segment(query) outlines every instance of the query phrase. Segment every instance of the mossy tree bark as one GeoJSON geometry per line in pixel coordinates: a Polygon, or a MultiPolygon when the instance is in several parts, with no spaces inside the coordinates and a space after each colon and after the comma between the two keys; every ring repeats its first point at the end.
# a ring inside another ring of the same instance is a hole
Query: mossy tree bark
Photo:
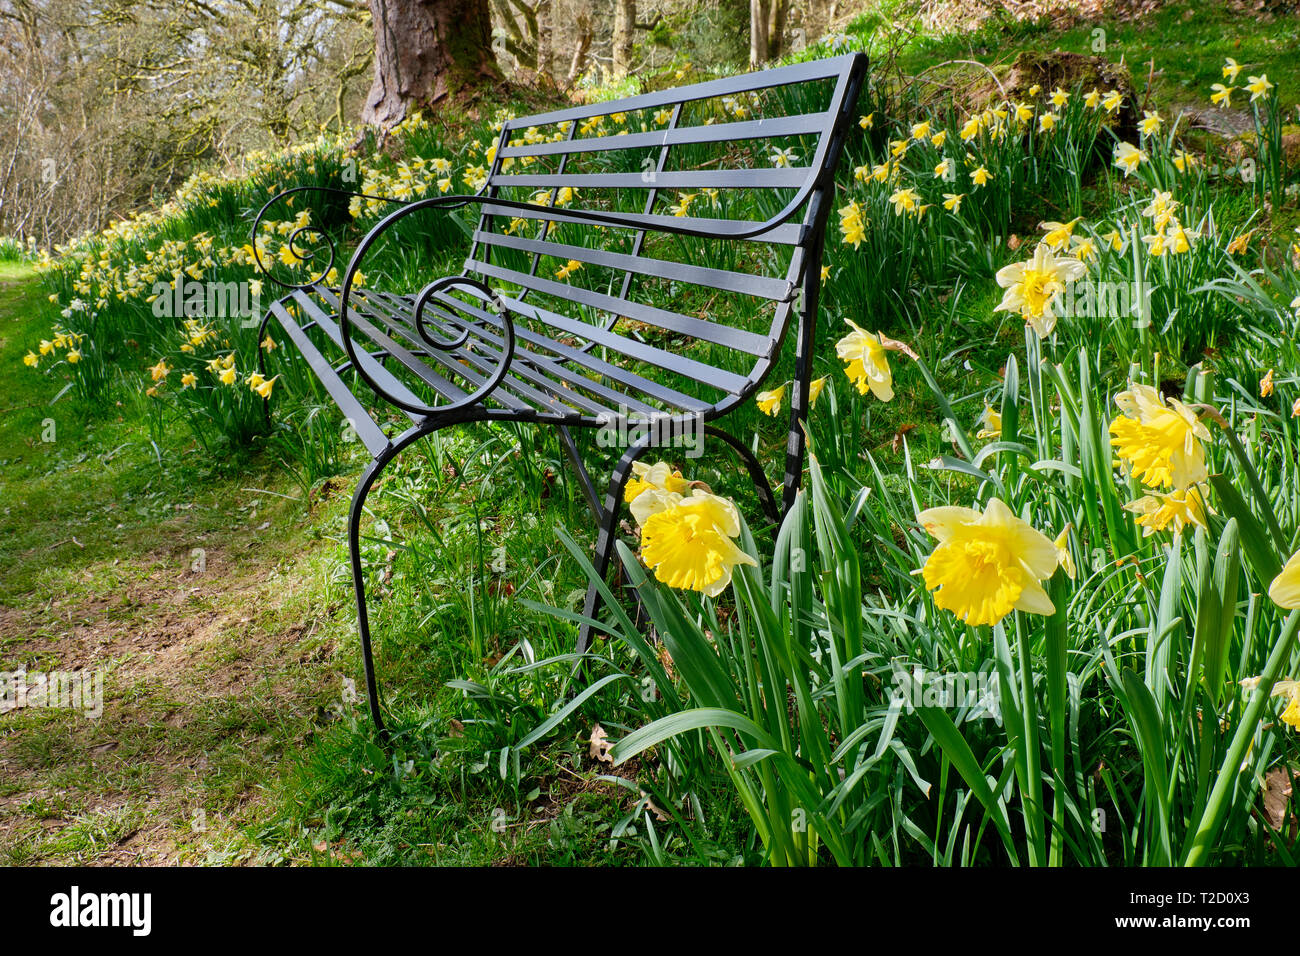
{"type": "Polygon", "coordinates": [[[488,0],[369,0],[375,34],[375,78],[362,113],[363,121],[387,131],[402,120],[412,108],[431,107],[447,99],[460,100],[484,85],[504,83],[491,46],[491,23],[488,0]]]}

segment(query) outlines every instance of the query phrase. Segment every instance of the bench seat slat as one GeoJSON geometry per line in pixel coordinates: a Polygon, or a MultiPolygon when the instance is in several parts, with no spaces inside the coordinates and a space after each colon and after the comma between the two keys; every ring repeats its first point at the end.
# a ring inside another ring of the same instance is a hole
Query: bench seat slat
{"type": "MultiPolygon", "coordinates": [[[[421,399],[412,392],[375,357],[365,350],[358,350],[358,365],[363,372],[375,379],[390,393],[411,403],[419,403],[421,399]]],[[[303,290],[294,290],[293,299],[311,319],[313,324],[321,328],[340,351],[344,351],[343,338],[335,317],[327,312],[303,290]]],[[[333,295],[332,291],[317,286],[314,291],[323,298],[333,295]]],[[[332,300],[337,308],[337,297],[332,300]]]]}
{"type": "Polygon", "coordinates": [[[330,363],[315,346],[280,302],[274,302],[270,308],[288,337],[308,364],[315,376],[320,381],[372,456],[376,455],[389,445],[389,440],[380,427],[335,371],[330,363]]]}
{"type": "Polygon", "coordinates": [[[689,144],[711,143],[819,133],[831,122],[827,113],[809,113],[747,121],[676,127],[579,139],[513,144],[501,149],[498,154],[503,158],[601,152],[624,149],[651,148],[689,144]]]}
{"type": "MultiPolygon", "coordinates": [[[[607,412],[607,407],[561,386],[534,369],[516,349],[510,372],[492,394],[494,398],[503,390],[518,396],[528,404],[513,403],[515,408],[530,407],[546,410],[555,418],[572,418],[582,413],[594,416],[607,412]]],[[[475,325],[473,331],[477,337],[474,350],[461,348],[447,354],[468,362],[485,377],[493,374],[502,358],[502,339],[487,334],[485,329],[475,325]]],[[[381,309],[390,316],[391,325],[404,329],[403,336],[413,343],[419,344],[418,332],[413,328],[413,299],[386,299],[368,294],[365,298],[368,307],[381,309]]],[[[426,322],[430,312],[451,318],[431,303],[426,309],[426,322]]],[[[459,334],[458,328],[438,329],[439,334],[453,336],[459,334]]]]}
{"type": "MultiPolygon", "coordinates": [[[[573,319],[539,307],[534,307],[540,320],[561,331],[595,342],[636,360],[648,363],[731,393],[741,392],[750,383],[747,378],[661,348],[636,341],[593,324],[573,319]]],[[[616,315],[624,314],[629,302],[588,291],[538,276],[534,276],[479,261],[469,260],[466,267],[480,274],[572,300],[584,301],[596,308],[602,308],[616,315]],[[609,299],[607,304],[596,304],[609,299]]],[[[512,300],[503,295],[509,305],[512,300]]]]}
{"type": "MultiPolygon", "coordinates": [[[[396,360],[420,379],[423,383],[449,402],[456,402],[468,397],[469,393],[454,383],[437,374],[428,364],[399,342],[395,340],[383,329],[377,327],[371,320],[374,316],[368,316],[349,306],[349,319],[357,331],[365,335],[390,357],[396,360]]],[[[427,402],[417,396],[414,403],[425,407],[427,402]]],[[[472,382],[475,376],[464,370],[464,376],[472,382]]],[[[464,367],[453,370],[461,373],[464,367]]],[[[334,299],[335,308],[338,300],[334,299]]]]}
{"type": "MultiPolygon", "coordinates": [[[[560,362],[571,362],[585,370],[600,375],[626,389],[630,394],[616,393],[615,400],[627,404],[630,408],[639,405],[654,415],[660,411],[645,406],[636,399],[637,394],[645,395],[681,411],[704,412],[710,408],[711,404],[606,361],[594,355],[522,326],[516,325],[516,338],[547,352],[555,353],[554,359],[544,355],[539,357],[559,370],[564,368],[560,362]]],[[[545,322],[538,314],[543,311],[531,304],[502,296],[508,308],[528,318],[545,322]]],[[[443,292],[435,294],[435,298],[453,303],[455,307],[476,311],[463,301],[443,292]]],[[[567,379],[586,388],[593,384],[586,376],[578,375],[567,379]]],[[[529,356],[534,357],[536,353],[530,352],[529,356]]]]}

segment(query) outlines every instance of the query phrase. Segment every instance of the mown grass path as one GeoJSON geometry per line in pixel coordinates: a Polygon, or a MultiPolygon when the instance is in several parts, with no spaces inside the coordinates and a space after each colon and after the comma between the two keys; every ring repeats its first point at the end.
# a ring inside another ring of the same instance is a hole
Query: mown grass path
{"type": "Polygon", "coordinates": [[[47,375],[23,366],[20,356],[49,329],[38,308],[44,295],[30,269],[0,267],[0,671],[103,670],[103,715],[95,719],[69,710],[27,707],[0,714],[0,863],[223,862],[276,856],[244,836],[271,808],[267,796],[342,683],[331,654],[336,606],[318,599],[327,591],[336,549],[312,535],[317,525],[282,478],[263,463],[222,478],[181,442],[156,453],[141,422],[110,414],[87,420],[65,394],[59,368],[47,375]]]}

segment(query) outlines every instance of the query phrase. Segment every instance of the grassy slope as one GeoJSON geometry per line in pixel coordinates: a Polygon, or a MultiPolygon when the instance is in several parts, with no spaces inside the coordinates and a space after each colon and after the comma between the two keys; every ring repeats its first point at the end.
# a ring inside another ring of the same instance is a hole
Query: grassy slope
{"type": "Polygon", "coordinates": [[[435,762],[438,752],[413,753],[398,765],[375,747],[368,717],[344,680],[361,673],[342,535],[350,473],[317,485],[310,510],[278,468],[257,457],[214,470],[178,427],[157,456],[137,402],[123,402],[114,416],[88,417],[58,395],[65,382],[24,367],[20,355],[49,330],[40,285],[29,268],[13,266],[0,271],[0,463],[0,670],[106,669],[103,718],[34,707],[0,717],[0,859],[4,863],[225,862],[591,862],[610,859],[606,834],[627,798],[617,786],[600,783],[583,746],[568,738],[525,766],[526,787],[506,785],[473,748],[518,737],[545,716],[546,694],[493,720],[443,685],[454,676],[491,681],[493,664],[518,637],[528,635],[540,657],[571,650],[572,630],[493,595],[464,595],[464,568],[477,561],[472,522],[492,522],[492,546],[502,543],[511,569],[500,577],[533,598],[564,597],[579,585],[576,568],[539,577],[535,555],[554,550],[554,523],[578,524],[572,494],[542,522],[519,519],[541,503],[516,500],[513,483],[464,467],[486,502],[478,509],[433,459],[442,453],[461,459],[484,434],[409,452],[371,498],[376,513],[391,521],[394,540],[407,540],[413,499],[437,503],[429,518],[446,535],[444,558],[367,545],[368,560],[388,565],[374,626],[386,648],[385,686],[419,747],[464,751],[464,759],[435,762]],[[195,572],[196,548],[202,549],[207,569],[195,572]],[[428,624],[434,608],[443,616],[441,629],[428,624]],[[40,440],[52,418],[54,442],[40,440]]]}
{"type": "MultiPolygon", "coordinates": [[[[1180,110],[1213,111],[1208,99],[1212,82],[1225,82],[1220,70],[1227,56],[1236,59],[1243,69],[1236,86],[1244,88],[1248,75],[1263,73],[1289,98],[1300,85],[1300,15],[1268,16],[1258,20],[1253,12],[1242,12],[1229,3],[1173,0],[1135,23],[1110,17],[1080,21],[1060,30],[1047,21],[1017,23],[990,21],[972,33],[918,39],[900,55],[900,67],[912,74],[948,59],[972,59],[989,64],[1010,63],[1022,50],[1055,50],[1094,55],[1097,41],[1104,40],[1104,57],[1127,64],[1140,90],[1151,98],[1144,106],[1174,112],[1180,110]]],[[[1234,96],[1234,105],[1245,104],[1249,95],[1234,96]]]]}
{"type": "MultiPolygon", "coordinates": [[[[124,407],[121,418],[85,420],[63,401],[47,405],[62,386],[21,366],[21,351],[48,329],[31,275],[12,268],[0,275],[0,463],[0,668],[110,665],[107,716],[98,721],[47,711],[7,715],[0,727],[0,860],[101,863],[119,859],[413,862],[632,862],[639,853],[608,849],[609,828],[628,808],[585,753],[586,719],[546,750],[529,756],[520,787],[501,782],[491,757],[543,717],[556,685],[542,681],[531,696],[515,682],[501,709],[471,706],[444,682],[465,675],[492,685],[502,652],[527,635],[540,657],[568,650],[569,630],[494,595],[465,595],[465,568],[485,559],[475,531],[483,521],[506,548],[506,570],[493,583],[537,600],[566,598],[581,582],[571,562],[536,564],[536,554],[555,554],[554,526],[583,527],[573,491],[559,481],[547,506],[519,491],[520,459],[559,460],[552,443],[520,444],[499,473],[471,472],[486,501],[478,509],[448,471],[449,458],[472,461],[481,433],[415,451],[392,470],[374,498],[375,512],[391,521],[394,540],[410,541],[421,520],[411,501],[429,505],[428,520],[447,537],[438,555],[370,544],[367,557],[390,568],[374,626],[385,642],[384,677],[410,740],[396,766],[374,747],[357,703],[339,700],[342,679],[360,672],[340,535],[347,474],[313,508],[266,492],[301,493],[258,458],[216,473],[176,435],[157,462],[137,407],[124,407]],[[210,568],[203,576],[189,571],[193,547],[205,548],[210,568]],[[57,441],[40,442],[42,421],[55,418],[57,441]]],[[[1149,26],[1108,25],[1108,54],[1133,62],[1156,56],[1155,102],[1162,107],[1202,100],[1225,53],[1295,88],[1298,65],[1284,55],[1295,19],[1248,30],[1224,11],[1186,4],[1161,12],[1149,26]]],[[[911,72],[948,57],[1008,60],[1022,47],[1089,50],[1090,24],[1059,33],[1033,26],[990,27],[970,37],[926,41],[906,54],[911,72]]],[[[707,845],[668,851],[688,858],[723,861],[743,857],[743,829],[723,804],[707,845]]],[[[883,458],[898,427],[933,420],[932,408],[905,401],[922,390],[900,381],[900,396],[870,429],[883,458]]],[[[986,316],[993,301],[972,301],[962,310],[986,316]]]]}
{"type": "Polygon", "coordinates": [[[246,846],[239,828],[266,811],[266,787],[310,728],[325,690],[340,679],[318,651],[325,637],[304,632],[313,617],[311,581],[334,558],[310,539],[298,505],[272,494],[286,483],[257,460],[223,474],[194,473],[208,466],[181,443],[163,448],[160,465],[142,422],[128,414],[87,419],[66,397],[52,402],[62,387],[57,370],[48,378],[21,365],[21,353],[48,328],[38,306],[43,295],[31,271],[9,264],[0,275],[0,463],[0,670],[105,669],[104,715],[95,720],[67,711],[27,709],[0,718],[0,860],[10,863],[204,860],[246,846]]]}

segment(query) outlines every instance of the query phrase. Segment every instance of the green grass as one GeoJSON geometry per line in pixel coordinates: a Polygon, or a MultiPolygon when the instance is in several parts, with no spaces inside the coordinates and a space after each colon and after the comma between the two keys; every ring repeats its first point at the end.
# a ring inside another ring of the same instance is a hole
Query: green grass
{"type": "MultiPolygon", "coordinates": [[[[580,570],[533,557],[553,547],[555,524],[578,520],[576,493],[562,478],[550,484],[546,503],[520,499],[508,465],[524,456],[559,470],[559,449],[531,431],[495,435],[508,469],[495,476],[469,464],[469,482],[447,479],[442,464],[465,458],[488,433],[452,435],[407,453],[371,498],[394,543],[367,543],[367,560],[389,575],[374,609],[384,687],[404,734],[400,761],[378,750],[358,692],[344,688],[361,671],[342,534],[346,503],[360,461],[312,487],[313,508],[277,463],[255,453],[216,466],[199,453],[186,429],[172,424],[156,452],[136,403],[101,414],[75,406],[62,381],[24,367],[20,356],[47,328],[45,293],[28,266],[0,265],[0,391],[11,404],[0,422],[0,501],[0,669],[38,671],[106,667],[104,717],[94,720],[64,711],[29,709],[1,717],[0,859],[7,863],[197,862],[202,863],[631,863],[643,858],[634,834],[610,837],[634,800],[620,784],[602,781],[577,732],[527,755],[520,778],[500,776],[495,753],[545,718],[549,691],[565,679],[562,667],[542,678],[511,678],[497,659],[526,635],[541,658],[571,650],[575,631],[488,590],[464,595],[465,569],[506,562],[481,580],[537,600],[578,600],[580,570]],[[514,705],[486,713],[445,682],[465,675],[494,684],[514,705]],[[439,527],[450,549],[434,561],[423,522],[439,527]],[[474,529],[478,521],[504,523],[487,553],[474,529]],[[203,549],[207,569],[195,573],[196,547],[203,549]]],[[[718,823],[718,843],[694,859],[729,862],[744,843],[735,816],[718,823]]]]}
{"type": "Polygon", "coordinates": [[[1134,21],[1121,21],[1108,17],[1083,21],[1065,30],[1055,29],[1048,20],[1004,23],[992,19],[973,33],[939,36],[922,36],[899,56],[899,67],[912,74],[947,59],[974,59],[988,63],[1010,63],[1021,50],[1064,51],[1095,56],[1098,42],[1105,41],[1102,55],[1114,61],[1124,60],[1140,89],[1149,92],[1152,108],[1167,110],[1183,107],[1209,110],[1210,84],[1224,81],[1220,70],[1226,57],[1233,57],[1244,69],[1238,85],[1244,85],[1246,74],[1265,73],[1292,101],[1300,87],[1300,61],[1294,53],[1300,45],[1300,17],[1276,3],[1275,13],[1258,19],[1225,4],[1172,0],[1134,21]]]}
{"type": "MultiPolygon", "coordinates": [[[[121,339],[93,403],[83,404],[63,362],[25,368],[20,356],[49,331],[55,312],[27,265],[1,262],[0,276],[0,669],[102,666],[108,671],[104,718],[30,709],[0,719],[0,862],[99,863],[125,860],[318,864],[756,864],[765,856],[740,800],[702,741],[616,768],[592,758],[587,742],[597,722],[617,740],[681,701],[641,695],[646,668],[628,640],[602,642],[583,682],[572,677],[573,622],[541,609],[579,610],[586,575],[557,542],[562,531],[589,548],[592,527],[551,430],[499,427],[449,430],[404,452],[374,490],[363,550],[382,685],[395,733],[391,752],[378,747],[364,707],[343,526],[349,491],[363,461],[354,447],[319,448],[302,420],[315,413],[324,432],[338,433],[336,410],[315,402],[306,378],[285,375],[275,406],[280,425],[267,437],[237,421],[212,452],[175,412],[142,396],[157,349],[178,348],[135,307],[111,309],[121,339]],[[608,679],[545,736],[534,735],[593,682],[608,679]]],[[[918,556],[912,506],[969,501],[982,487],[977,472],[926,473],[921,464],[955,452],[921,367],[895,357],[895,399],[887,405],[852,395],[833,349],[849,318],[913,343],[965,432],[987,404],[1002,405],[1008,356],[1026,347],[1020,317],[999,312],[994,270],[1025,255],[1008,248],[1002,233],[1034,234],[1039,218],[1062,217],[1072,201],[1093,218],[1148,191],[1090,167],[1081,194],[1048,163],[1010,209],[982,212],[934,249],[878,196],[872,216],[881,247],[867,254],[834,241],[815,372],[832,378],[810,425],[831,496],[846,500],[867,485],[872,496],[851,534],[868,599],[909,625],[906,641],[882,623],[872,638],[881,656],[904,649],[934,666],[981,664],[990,648],[934,612],[924,593],[908,606],[918,556]]],[[[1175,3],[1141,26],[1107,25],[1108,55],[1136,63],[1153,54],[1161,71],[1150,93],[1160,108],[1203,100],[1225,51],[1294,95],[1300,79],[1282,51],[1296,19],[1277,20],[1247,35],[1226,14],[1175,3]]],[[[922,39],[901,61],[912,72],[946,57],[1009,61],[1004,51],[1057,47],[1089,52],[1091,25],[1055,33],[1039,25],[990,26],[966,38],[922,39]]],[[[910,827],[968,797],[915,723],[899,731],[941,785],[937,812],[909,803],[914,769],[883,763],[890,802],[862,804],[910,827]]],[[[194,210],[129,249],[137,258],[157,240],[212,230],[223,244],[241,241],[238,211],[278,180],[220,187],[222,202],[194,210]]],[[[1106,688],[1083,712],[1085,757],[1137,776],[1134,751],[1105,737],[1119,719],[1106,688]]],[[[455,260],[460,233],[446,224],[429,256],[390,254],[377,277],[409,287],[455,260]]],[[[1085,511],[1038,489],[1006,450],[989,459],[1019,495],[1083,534],[1085,511]]],[[[1150,360],[1151,341],[1111,328],[1111,349],[1097,357],[1099,407],[1126,376],[1130,359],[1150,360]]],[[[684,463],[689,476],[735,498],[757,528],[752,492],[729,458],[713,455],[684,463]]],[[[785,431],[750,404],[726,422],[779,474],[785,431]]],[[[1233,227],[1254,212],[1249,190],[1216,190],[1216,215],[1233,227]]],[[[1161,365],[1174,384],[1213,338],[1190,336],[1161,365]]],[[[772,689],[742,672],[734,619],[719,615],[711,630],[734,641],[730,661],[755,695],[772,689]]],[[[982,729],[971,736],[983,762],[998,760],[1000,742],[982,729]]],[[[1081,332],[1063,325],[1056,361],[1073,361],[1081,332]]],[[[885,145],[884,117],[872,140],[855,139],[856,162],[885,145]]],[[[407,145],[440,154],[450,147],[430,130],[407,145]]],[[[872,194],[846,172],[839,202],[872,194]]],[[[1033,436],[1021,430],[1045,460],[1056,453],[1050,436],[1033,436]]],[[[1273,211],[1274,232],[1288,229],[1295,209],[1273,211]]],[[[916,847],[905,844],[875,858],[911,859],[916,847]]],[[[1131,615],[1146,627],[1140,578],[1131,615]]],[[[934,161],[926,155],[908,173],[919,183],[934,161]]],[[[772,553],[772,534],[757,531],[759,553],[772,553]]],[[[788,354],[770,382],[793,375],[788,354]]],[[[1101,680],[1099,661],[1089,661],[1087,680],[1101,680]]],[[[590,450],[601,475],[609,459],[590,450]]],[[[1093,528],[1093,547],[1111,542],[1093,528]]],[[[954,860],[955,824],[945,858],[954,860]]]]}

